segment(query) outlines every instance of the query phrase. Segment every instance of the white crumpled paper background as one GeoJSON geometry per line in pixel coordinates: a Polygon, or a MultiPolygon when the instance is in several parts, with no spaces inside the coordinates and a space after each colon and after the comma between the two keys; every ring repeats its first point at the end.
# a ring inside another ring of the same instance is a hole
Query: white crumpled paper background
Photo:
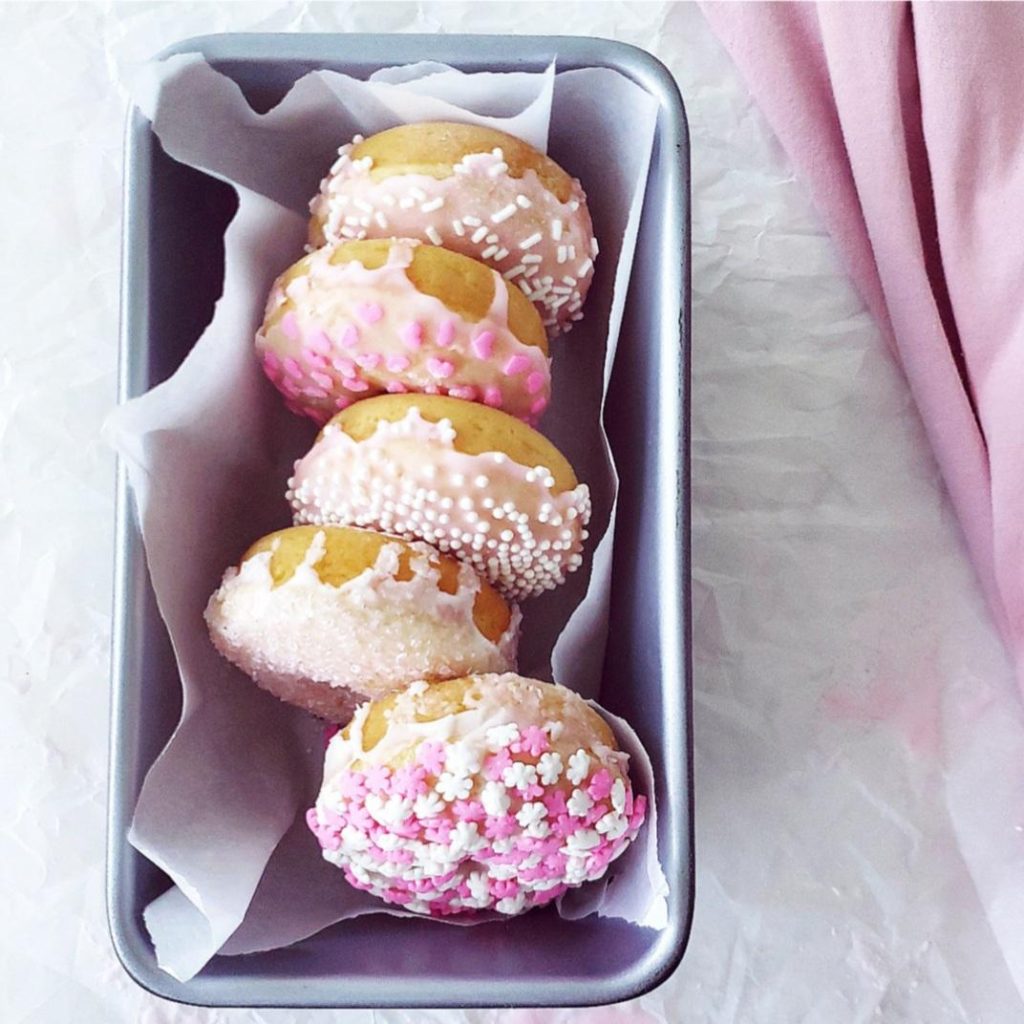
{"type": "Polygon", "coordinates": [[[845,275],[807,197],[698,10],[688,5],[644,4],[239,4],[11,6],[0,7],[0,127],[4,156],[0,197],[8,327],[0,346],[0,779],[0,1003],[5,1023],[299,1022],[682,1022],[1012,1022],[1024,1018],[1024,814],[1021,809],[1024,721],[1011,670],[989,621],[905,384],[845,275]],[[655,51],[678,77],[691,122],[694,195],[694,622],[698,899],[689,953],[674,977],[640,1001],[605,1011],[210,1011],[165,1003],[137,989],[116,963],[105,929],[103,877],[113,462],[98,429],[114,399],[124,84],[133,65],[171,41],[212,30],[541,31],[615,37],[655,51]]]}

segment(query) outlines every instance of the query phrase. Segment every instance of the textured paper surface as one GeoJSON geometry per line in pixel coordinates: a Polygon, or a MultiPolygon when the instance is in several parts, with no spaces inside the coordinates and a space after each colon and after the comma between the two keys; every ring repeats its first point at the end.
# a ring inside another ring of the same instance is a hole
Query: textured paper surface
{"type": "MultiPolygon", "coordinates": [[[[599,418],[615,352],[658,110],[654,98],[615,72],[599,69],[564,72],[467,75],[435,64],[390,69],[366,83],[328,71],[303,77],[272,111],[256,116],[234,84],[192,53],[145,65],[136,76],[135,96],[168,154],[237,187],[240,207],[225,236],[225,286],[211,324],[171,379],[112,414],[106,432],[127,463],[158,604],[172,639],[185,693],[183,720],[146,779],[129,836],[134,846],[165,870],[177,885],[146,908],[146,921],[161,966],[181,981],[193,976],[240,925],[258,884],[261,896],[229,949],[242,952],[285,945],[337,921],[373,912],[407,916],[321,870],[319,849],[302,820],[319,784],[323,756],[301,716],[260,695],[212,650],[201,613],[219,575],[253,540],[289,517],[283,493],[290,466],[308,447],[316,429],[282,410],[282,400],[258,369],[251,343],[272,278],[301,255],[307,203],[341,142],[413,119],[469,119],[503,128],[555,152],[582,182],[599,184],[590,206],[602,253],[583,322],[553,345],[553,406],[541,425],[591,487],[595,508],[590,531],[604,546],[592,576],[588,566],[559,589],[524,604],[520,671],[556,680],[592,696],[598,683],[606,628],[616,478],[599,418]],[[182,567],[183,537],[191,555],[182,567]],[[564,645],[559,634],[572,614],[564,645]]],[[[665,885],[649,828],[643,850],[615,864],[615,899],[605,903],[603,883],[567,902],[566,915],[615,914],[658,928],[666,924],[665,885]]],[[[632,736],[638,774],[652,781],[645,754],[632,736]]]]}
{"type": "Polygon", "coordinates": [[[533,8],[480,3],[292,4],[270,1],[238,4],[10,5],[0,8],[0,63],[6,83],[36,83],[0,108],[0,125],[15,154],[2,168],[0,244],[13,273],[5,296],[12,329],[0,343],[0,660],[0,906],[0,980],[6,1024],[420,1024],[780,1024],[954,1024],[1024,1020],[1024,931],[1019,910],[1024,878],[1019,766],[1024,762],[1024,725],[1012,675],[981,601],[904,382],[889,360],[804,192],[699,11],[685,4],[550,3],[533,8]],[[689,950],[680,968],[650,995],[607,1010],[323,1011],[206,1009],[170,1004],[136,986],[117,963],[107,932],[104,891],[113,455],[98,435],[116,392],[122,150],[127,78],[134,65],[178,39],[210,31],[550,32],[610,37],[652,50],[674,73],[687,104],[693,164],[695,712],[697,903],[689,950]]]}

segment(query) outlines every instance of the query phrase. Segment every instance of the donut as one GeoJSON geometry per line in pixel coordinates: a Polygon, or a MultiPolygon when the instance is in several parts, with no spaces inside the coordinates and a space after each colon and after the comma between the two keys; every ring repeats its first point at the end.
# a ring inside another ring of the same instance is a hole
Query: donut
{"type": "Polygon", "coordinates": [[[421,543],[412,543],[370,531],[340,527],[297,526],[267,535],[248,548],[239,565],[228,569],[204,612],[214,646],[229,660],[275,696],[336,724],[347,722],[358,703],[385,696],[419,679],[449,679],[471,672],[504,671],[515,667],[520,613],[468,567],[421,543]]]}
{"type": "Polygon", "coordinates": [[[592,280],[598,247],[582,186],[551,159],[521,140],[492,128],[445,122],[427,122],[396,127],[364,139],[359,135],[338,150],[338,157],[311,203],[310,241],[313,246],[349,239],[394,235],[419,238],[486,262],[519,287],[539,309],[550,335],[566,332],[582,317],[582,306],[592,280]]]}
{"type": "Polygon", "coordinates": [[[265,373],[285,397],[293,411],[309,416],[320,424],[355,401],[387,392],[441,393],[494,406],[534,424],[549,403],[551,386],[547,341],[537,312],[518,289],[510,288],[497,272],[468,257],[413,240],[379,239],[322,248],[304,257],[277,279],[269,295],[264,320],[256,336],[256,348],[265,373]]]}
{"type": "Polygon", "coordinates": [[[517,601],[556,587],[581,564],[591,507],[588,486],[578,483],[571,465],[547,438],[502,411],[441,396],[386,395],[352,406],[330,420],[307,455],[297,462],[286,492],[297,523],[357,525],[428,543],[470,565],[509,599],[517,601]]]}
{"type": "Polygon", "coordinates": [[[418,681],[400,693],[360,706],[348,727],[332,736],[326,751],[322,789],[306,819],[328,861],[340,867],[349,883],[407,911],[438,916],[489,911],[510,916],[550,902],[570,888],[600,877],[636,836],[645,817],[645,797],[634,795],[628,774],[628,755],[618,749],[609,725],[581,697],[563,687],[509,674],[485,674],[434,684],[418,681]]]}

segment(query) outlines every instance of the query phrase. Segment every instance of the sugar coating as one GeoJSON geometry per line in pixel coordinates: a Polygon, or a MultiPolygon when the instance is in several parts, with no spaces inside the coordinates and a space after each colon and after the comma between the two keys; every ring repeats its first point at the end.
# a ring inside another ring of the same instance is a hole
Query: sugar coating
{"type": "Polygon", "coordinates": [[[204,613],[213,641],[222,654],[272,693],[333,721],[347,721],[356,703],[370,698],[381,697],[423,677],[446,679],[477,671],[502,671],[515,667],[520,613],[514,607],[508,628],[496,645],[479,631],[473,619],[473,605],[482,582],[468,566],[460,566],[457,591],[450,595],[438,589],[439,573],[429,560],[437,555],[425,544],[384,544],[374,565],[339,587],[322,581],[314,568],[325,552],[325,534],[319,531],[291,578],[275,586],[270,567],[272,551],[263,551],[245,560],[239,568],[229,568],[204,613]],[[394,578],[401,551],[410,546],[414,553],[409,563],[413,578],[402,582],[394,578]]]}
{"type": "Polygon", "coordinates": [[[416,720],[428,684],[418,681],[401,694],[391,710],[385,735],[370,751],[363,750],[363,731],[371,705],[361,705],[347,730],[332,737],[326,752],[323,787],[306,821],[322,846],[324,858],[342,868],[349,883],[410,911],[437,916],[492,910],[510,916],[549,902],[570,888],[600,877],[636,836],[645,818],[646,798],[634,795],[627,772],[629,756],[602,743],[582,699],[565,689],[508,674],[476,676],[463,699],[464,709],[431,722],[416,720]],[[540,696],[544,689],[557,690],[563,702],[556,721],[549,718],[540,696]],[[578,769],[570,781],[567,765],[574,760],[578,769]]]}
{"type": "Polygon", "coordinates": [[[520,178],[509,177],[501,148],[465,156],[445,179],[416,174],[399,174],[373,180],[371,158],[350,159],[352,143],[339,148],[339,156],[309,207],[329,243],[354,238],[400,236],[423,238],[487,263],[522,290],[538,308],[549,335],[568,332],[582,316],[582,305],[592,280],[598,248],[581,184],[574,179],[569,199],[563,203],[547,188],[532,168],[520,178]],[[349,223],[353,210],[365,208],[373,214],[349,223]]]}
{"type": "Polygon", "coordinates": [[[494,298],[488,311],[478,323],[461,318],[436,297],[419,292],[407,275],[418,240],[396,240],[390,245],[386,264],[371,270],[354,261],[333,265],[329,246],[310,254],[305,272],[285,285],[276,281],[267,301],[265,321],[256,336],[256,347],[265,373],[285,397],[290,408],[321,423],[356,400],[386,393],[442,394],[470,401],[485,401],[533,425],[548,406],[551,389],[550,360],[539,348],[522,343],[508,326],[508,284],[494,272],[494,298]],[[293,306],[273,323],[269,320],[289,299],[293,306]]]}
{"type": "Polygon", "coordinates": [[[297,463],[286,494],[294,510],[296,523],[355,525],[426,542],[472,566],[507,597],[518,601],[555,587],[582,564],[582,548],[591,511],[589,491],[585,484],[555,495],[554,480],[546,466],[523,467],[502,453],[466,454],[455,450],[456,431],[449,419],[429,422],[414,405],[399,422],[380,421],[372,436],[357,442],[336,425],[329,425],[309,453],[297,463]]]}

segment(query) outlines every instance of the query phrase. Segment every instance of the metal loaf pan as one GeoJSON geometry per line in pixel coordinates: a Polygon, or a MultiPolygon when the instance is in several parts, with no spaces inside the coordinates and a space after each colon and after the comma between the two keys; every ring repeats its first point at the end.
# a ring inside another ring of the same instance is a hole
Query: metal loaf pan
{"type": "MultiPolygon", "coordinates": [[[[114,945],[122,964],[140,985],[171,1001],[214,1006],[372,1007],[567,1006],[616,1002],[640,995],[671,974],[684,952],[692,914],[693,876],[689,533],[689,154],[685,115],[678,89],[665,67],[645,51],[607,40],[570,37],[311,35],[216,35],[181,42],[167,53],[202,51],[212,65],[235,80],[257,110],[267,110],[305,73],[325,67],[365,78],[381,67],[430,59],[470,71],[541,70],[556,58],[558,70],[601,66],[615,69],[652,94],[659,104],[657,137],[606,420],[621,474],[610,634],[600,698],[607,708],[631,721],[654,762],[661,860],[671,885],[667,928],[659,932],[596,916],[571,923],[549,910],[463,930],[376,914],[341,923],[289,948],[241,957],[217,957],[192,981],[180,983],[159,969],[142,918],[144,906],[168,886],[168,877],[129,846],[126,835],[144,776],[180,716],[180,686],[166,630],[155,605],[123,466],[118,476],[108,856],[108,913],[114,945]]],[[[135,397],[172,374],[209,319],[222,279],[222,233],[234,211],[234,195],[227,186],[166,157],[143,115],[132,112],[127,136],[119,399],[135,397]]]]}

